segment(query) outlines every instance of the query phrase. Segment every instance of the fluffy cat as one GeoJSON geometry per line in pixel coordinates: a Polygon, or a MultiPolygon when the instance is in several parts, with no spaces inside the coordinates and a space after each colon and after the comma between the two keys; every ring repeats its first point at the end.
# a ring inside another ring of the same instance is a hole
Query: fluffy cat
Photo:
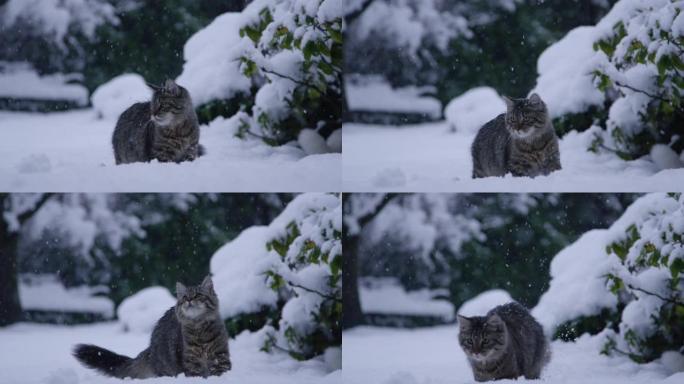
{"type": "Polygon", "coordinates": [[[471,317],[457,316],[460,329],[459,338],[459,343],[464,351],[472,368],[475,380],[479,382],[503,379],[515,379],[522,375],[527,379],[538,379],[543,367],[548,361],[550,357],[549,347],[541,326],[522,305],[514,302],[493,308],[485,316],[471,317]]]}
{"type": "Polygon", "coordinates": [[[150,346],[133,359],[93,345],[78,344],[74,350],[74,355],[81,363],[106,375],[121,378],[147,378],[163,376],[175,376],[183,372],[186,376],[217,376],[231,369],[227,332],[218,312],[218,301],[211,278],[207,276],[200,286],[187,287],[177,282],[177,304],[168,310],[157,323],[151,335],[150,346]]]}
{"type": "Polygon", "coordinates": [[[172,80],[166,80],[163,86],[156,86],[148,84],[154,91],[151,102],[136,103],[123,112],[118,120],[113,134],[112,141],[116,164],[122,164],[136,162],[146,162],[156,159],[161,162],[174,162],[191,161],[203,154],[203,150],[199,144],[199,126],[189,93],[186,89],[178,85],[172,80]]]}
{"type": "Polygon", "coordinates": [[[525,176],[534,177],[540,175],[547,175],[552,172],[561,169],[558,139],[555,132],[545,104],[535,92],[528,99],[512,99],[504,97],[507,107],[507,111],[484,125],[479,131],[472,145],[471,150],[473,161],[473,178],[477,178],[493,176],[503,176],[510,172],[513,176],[525,176]]]}

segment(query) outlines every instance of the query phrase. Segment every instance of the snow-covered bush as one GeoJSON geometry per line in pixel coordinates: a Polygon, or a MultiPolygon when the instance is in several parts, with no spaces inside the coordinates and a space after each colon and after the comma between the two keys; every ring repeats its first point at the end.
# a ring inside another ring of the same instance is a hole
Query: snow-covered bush
{"type": "Polygon", "coordinates": [[[117,310],[117,316],[125,331],[140,332],[151,332],[157,322],[167,310],[176,304],[176,300],[166,288],[159,286],[146,288],[125,299],[119,306],[117,310]]]}
{"type": "Polygon", "coordinates": [[[295,199],[273,224],[272,239],[267,245],[268,250],[277,254],[281,262],[272,267],[267,273],[270,288],[286,299],[277,328],[267,332],[267,339],[264,345],[264,350],[279,349],[287,350],[295,359],[306,359],[324,353],[327,348],[341,345],[342,289],[342,246],[341,242],[342,224],[341,200],[339,196],[331,195],[321,195],[313,199],[295,199]]]}
{"type": "Polygon", "coordinates": [[[91,97],[91,102],[99,117],[109,119],[117,119],[119,115],[134,103],[139,102],[149,101],[152,95],[152,91],[146,84],[144,79],[139,74],[125,74],[116,77],[95,89],[91,97]]]}
{"type": "Polygon", "coordinates": [[[216,291],[219,298],[221,315],[228,323],[234,333],[246,328],[255,330],[255,324],[262,328],[264,337],[263,349],[267,351],[284,350],[297,359],[305,359],[322,354],[328,347],[341,346],[341,268],[342,260],[341,237],[341,198],[333,194],[305,194],[297,196],[270,225],[249,227],[230,243],[225,245],[212,257],[211,266],[216,291]]]}
{"type": "Polygon", "coordinates": [[[324,139],[341,126],[342,2],[338,0],[318,0],[314,1],[292,0],[285,1],[257,0],[248,5],[241,13],[226,14],[219,17],[207,28],[199,32],[189,40],[185,48],[186,66],[178,81],[188,87],[197,104],[200,120],[209,121],[218,115],[231,116],[239,110],[246,112],[240,116],[240,126],[236,134],[240,137],[255,136],[274,146],[296,140],[300,131],[306,128],[315,129],[324,139]],[[216,44],[220,44],[221,50],[216,50],[216,44]]]}
{"type": "Polygon", "coordinates": [[[619,303],[624,305],[619,326],[619,332],[607,342],[604,351],[608,353],[615,352],[626,354],[636,362],[648,362],[660,356],[664,351],[681,349],[684,338],[684,271],[684,194],[677,194],[661,198],[646,215],[636,218],[620,237],[605,247],[609,258],[619,260],[619,264],[615,265],[608,274],[608,288],[617,298],[619,303]]]}
{"type": "Polygon", "coordinates": [[[602,353],[624,353],[637,362],[647,362],[659,357],[664,351],[681,349],[684,330],[684,282],[681,278],[684,267],[684,194],[650,194],[635,201],[609,229],[590,231],[558,254],[551,264],[551,285],[533,312],[549,333],[561,338],[568,338],[558,332],[571,331],[574,337],[586,332],[593,333],[604,331],[607,337],[602,353]]]}
{"type": "Polygon", "coordinates": [[[539,76],[536,90],[547,103],[558,129],[563,132],[570,130],[586,130],[592,125],[602,126],[603,131],[597,133],[590,149],[594,151],[609,150],[626,159],[633,159],[649,154],[654,143],[663,143],[679,154],[684,148],[683,128],[684,124],[684,111],[681,101],[681,95],[684,88],[684,54],[682,40],[684,33],[684,3],[672,0],[621,0],[615,4],[609,13],[595,26],[579,27],[571,31],[561,40],[547,49],[540,57],[538,63],[539,76]]]}

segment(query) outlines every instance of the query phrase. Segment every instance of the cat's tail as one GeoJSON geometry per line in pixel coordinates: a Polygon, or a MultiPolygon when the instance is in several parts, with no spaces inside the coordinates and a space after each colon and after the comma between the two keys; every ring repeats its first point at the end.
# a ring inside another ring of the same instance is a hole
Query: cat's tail
{"type": "Polygon", "coordinates": [[[200,157],[206,155],[206,150],[204,146],[202,145],[198,145],[198,157],[200,157]]]}
{"type": "Polygon", "coordinates": [[[132,377],[127,371],[129,366],[134,359],[126,356],[120,355],[103,348],[93,345],[79,344],[74,347],[73,353],[74,357],[87,367],[96,370],[105,375],[119,378],[132,377]]]}

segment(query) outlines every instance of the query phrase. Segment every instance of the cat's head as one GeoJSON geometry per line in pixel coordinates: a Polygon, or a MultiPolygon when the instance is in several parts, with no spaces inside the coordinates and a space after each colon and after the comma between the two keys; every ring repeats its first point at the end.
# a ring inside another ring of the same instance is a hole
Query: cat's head
{"type": "Polygon", "coordinates": [[[186,286],[179,282],[176,283],[176,293],[177,297],[176,312],[178,318],[181,322],[188,321],[195,321],[210,317],[215,316],[218,310],[218,299],[213,287],[213,283],[210,276],[207,276],[199,286],[186,286]]]}
{"type": "Polygon", "coordinates": [[[505,119],[506,127],[513,136],[519,138],[525,138],[533,136],[534,134],[544,130],[548,123],[548,114],[546,105],[537,93],[533,93],[529,98],[515,99],[503,96],[503,98],[507,106],[507,111],[505,115],[505,119]]]}
{"type": "Polygon", "coordinates": [[[458,314],[458,321],[460,329],[459,336],[459,342],[466,355],[472,359],[478,361],[484,361],[504,350],[506,346],[507,332],[505,323],[496,313],[488,316],[465,317],[458,314]]]}
{"type": "Polygon", "coordinates": [[[175,80],[167,79],[163,85],[159,86],[148,83],[147,85],[154,91],[151,103],[151,119],[158,125],[163,127],[172,125],[177,120],[183,120],[188,109],[192,110],[192,102],[188,91],[183,87],[175,83],[175,80]]]}

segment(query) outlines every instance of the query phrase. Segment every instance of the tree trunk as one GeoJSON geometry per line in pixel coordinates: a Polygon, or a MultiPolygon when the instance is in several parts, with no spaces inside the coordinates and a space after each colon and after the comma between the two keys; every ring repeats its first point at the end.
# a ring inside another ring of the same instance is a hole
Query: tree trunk
{"type": "Polygon", "coordinates": [[[363,324],[364,320],[360,302],[358,286],[358,235],[345,235],[349,232],[343,223],[343,248],[344,252],[343,261],[343,315],[342,328],[346,329],[363,324]]]}
{"type": "Polygon", "coordinates": [[[19,299],[17,275],[17,252],[18,236],[16,232],[10,233],[5,222],[0,219],[0,326],[8,325],[19,321],[21,317],[22,311],[19,299]]]}

